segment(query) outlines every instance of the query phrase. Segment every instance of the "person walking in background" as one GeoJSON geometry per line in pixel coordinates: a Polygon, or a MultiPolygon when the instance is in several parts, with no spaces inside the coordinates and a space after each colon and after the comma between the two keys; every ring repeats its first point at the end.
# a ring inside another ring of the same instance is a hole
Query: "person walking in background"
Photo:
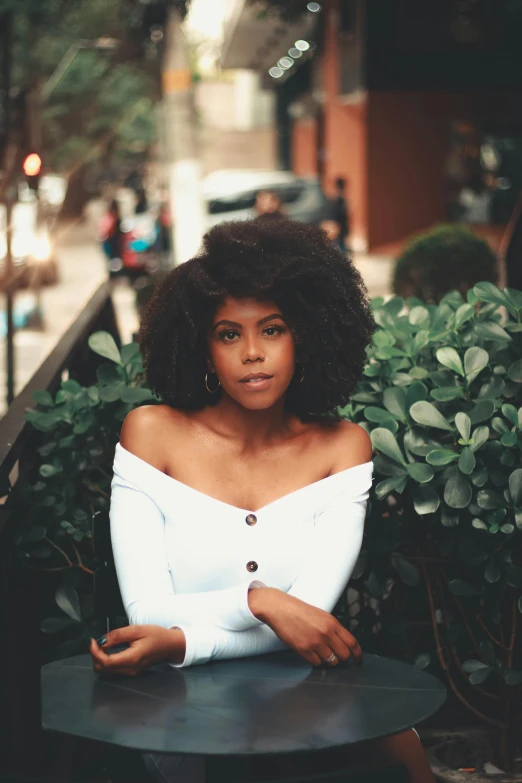
{"type": "Polygon", "coordinates": [[[349,206],[346,195],[347,185],[347,180],[343,177],[337,177],[335,181],[336,190],[335,205],[335,219],[340,227],[340,240],[342,252],[347,252],[348,248],[348,240],[350,231],[349,216],[349,206]]]}
{"type": "Polygon", "coordinates": [[[339,248],[344,255],[346,252],[346,247],[344,243],[342,234],[343,226],[339,217],[339,210],[337,200],[331,200],[326,205],[318,222],[318,227],[322,229],[326,234],[329,240],[339,248]]]}
{"type": "Polygon", "coordinates": [[[278,219],[285,218],[286,216],[283,210],[281,199],[277,192],[273,190],[261,190],[256,194],[255,207],[254,207],[258,218],[263,219],[278,219]]]}
{"type": "Polygon", "coordinates": [[[122,258],[123,244],[123,237],[121,229],[121,217],[120,208],[117,200],[113,199],[110,204],[106,213],[102,218],[100,230],[100,239],[102,243],[103,250],[108,260],[109,275],[112,276],[120,272],[123,266],[122,258]]]}

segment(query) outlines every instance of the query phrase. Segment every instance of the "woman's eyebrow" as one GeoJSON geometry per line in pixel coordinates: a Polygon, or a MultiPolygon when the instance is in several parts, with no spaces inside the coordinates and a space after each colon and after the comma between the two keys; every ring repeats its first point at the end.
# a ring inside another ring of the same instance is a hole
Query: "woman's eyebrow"
{"type": "MultiPolygon", "coordinates": [[[[271,320],[276,319],[285,320],[281,313],[275,313],[264,317],[258,321],[256,325],[259,326],[271,320]]],[[[232,326],[237,328],[241,328],[241,324],[227,319],[223,319],[212,326],[213,330],[222,325],[232,326]]]]}

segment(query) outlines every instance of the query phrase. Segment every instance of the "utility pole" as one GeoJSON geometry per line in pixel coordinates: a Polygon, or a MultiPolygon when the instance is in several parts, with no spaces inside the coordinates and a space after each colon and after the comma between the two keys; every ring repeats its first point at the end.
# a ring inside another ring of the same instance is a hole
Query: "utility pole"
{"type": "MultiPolygon", "coordinates": [[[[14,326],[13,313],[14,307],[13,284],[12,229],[13,187],[9,181],[4,191],[5,195],[5,219],[6,251],[4,279],[6,283],[5,295],[6,299],[6,319],[7,323],[6,346],[6,395],[7,407],[11,404],[14,398],[14,326]]],[[[11,99],[10,95],[11,83],[11,53],[13,13],[8,12],[3,15],[2,23],[3,51],[2,76],[4,99],[5,135],[6,139],[3,164],[5,178],[10,176],[8,161],[11,139],[11,99]]]]}
{"type": "Polygon", "coordinates": [[[198,143],[187,43],[182,30],[182,14],[175,3],[169,4],[165,29],[165,44],[162,74],[163,102],[167,177],[173,220],[173,232],[174,264],[180,264],[197,254],[205,228],[206,213],[201,192],[201,164],[199,158],[198,143]]]}

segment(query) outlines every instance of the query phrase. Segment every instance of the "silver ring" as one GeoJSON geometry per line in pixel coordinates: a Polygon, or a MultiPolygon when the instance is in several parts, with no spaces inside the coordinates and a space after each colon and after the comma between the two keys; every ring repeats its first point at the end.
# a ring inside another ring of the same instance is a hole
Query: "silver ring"
{"type": "Polygon", "coordinates": [[[332,654],[329,658],[324,661],[326,663],[333,663],[337,661],[337,657],[333,652],[332,654]]]}

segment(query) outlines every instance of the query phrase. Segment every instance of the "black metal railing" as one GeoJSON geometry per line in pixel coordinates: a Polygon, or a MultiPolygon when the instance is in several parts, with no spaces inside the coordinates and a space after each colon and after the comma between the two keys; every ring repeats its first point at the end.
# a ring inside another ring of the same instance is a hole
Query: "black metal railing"
{"type": "Polygon", "coordinates": [[[14,772],[37,775],[45,766],[49,740],[45,741],[40,728],[40,668],[42,664],[42,641],[39,627],[41,604],[45,592],[41,573],[24,568],[15,554],[15,541],[21,521],[10,502],[10,488],[31,471],[39,441],[39,432],[25,421],[25,410],[33,405],[33,391],[46,390],[53,394],[57,391],[64,374],[84,384],[94,383],[100,358],[88,348],[88,338],[94,331],[105,330],[121,345],[111,295],[111,287],[108,282],[101,285],[75,321],[9,408],[0,423],[0,485],[3,496],[0,502],[0,773],[14,772]]]}

